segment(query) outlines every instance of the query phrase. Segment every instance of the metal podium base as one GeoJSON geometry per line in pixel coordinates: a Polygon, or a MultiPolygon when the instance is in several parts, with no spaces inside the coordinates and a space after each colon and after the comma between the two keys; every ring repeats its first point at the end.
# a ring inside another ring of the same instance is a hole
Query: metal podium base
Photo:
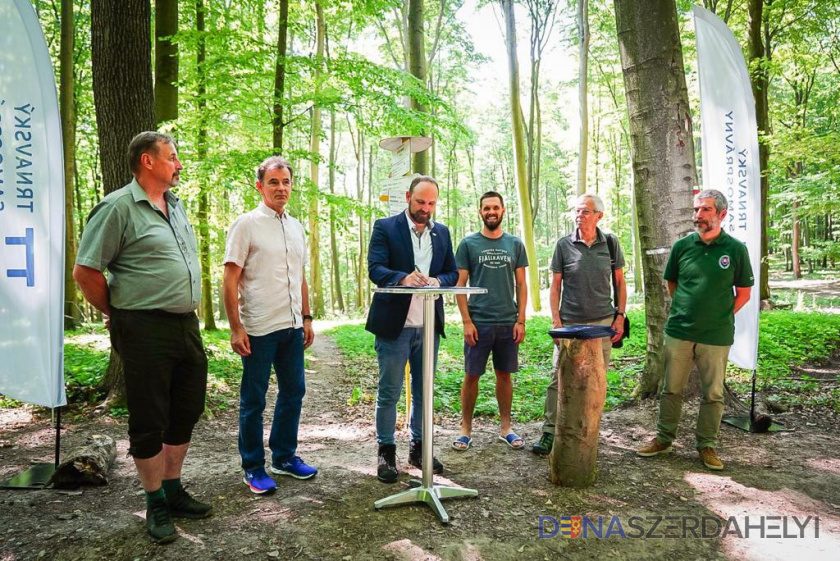
{"type": "Polygon", "coordinates": [[[379,500],[374,503],[374,508],[378,510],[384,507],[420,502],[429,505],[444,525],[449,523],[449,516],[440,501],[452,498],[463,497],[478,497],[478,491],[473,489],[436,485],[426,487],[421,485],[379,500]]]}

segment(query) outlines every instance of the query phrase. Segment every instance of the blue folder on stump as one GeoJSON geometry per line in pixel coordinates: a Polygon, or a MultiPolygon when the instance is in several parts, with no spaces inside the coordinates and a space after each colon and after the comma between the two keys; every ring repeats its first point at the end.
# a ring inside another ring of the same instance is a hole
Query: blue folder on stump
{"type": "Polygon", "coordinates": [[[598,325],[573,325],[549,330],[548,334],[554,338],[579,339],[592,339],[608,337],[612,337],[617,333],[611,327],[598,325]]]}

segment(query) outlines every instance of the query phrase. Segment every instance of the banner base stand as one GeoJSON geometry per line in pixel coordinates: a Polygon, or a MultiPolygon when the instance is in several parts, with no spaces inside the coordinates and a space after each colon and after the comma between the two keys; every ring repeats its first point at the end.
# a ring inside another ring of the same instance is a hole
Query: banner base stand
{"type": "Polygon", "coordinates": [[[53,463],[37,463],[7,480],[0,483],[0,488],[5,489],[43,489],[47,484],[55,471],[56,467],[53,463]]]}
{"type": "MultiPolygon", "coordinates": [[[[750,417],[747,415],[743,416],[723,415],[722,422],[747,432],[758,432],[753,429],[750,417]]],[[[773,420],[768,428],[764,432],[785,432],[794,431],[795,429],[786,427],[774,421],[773,420]]]]}

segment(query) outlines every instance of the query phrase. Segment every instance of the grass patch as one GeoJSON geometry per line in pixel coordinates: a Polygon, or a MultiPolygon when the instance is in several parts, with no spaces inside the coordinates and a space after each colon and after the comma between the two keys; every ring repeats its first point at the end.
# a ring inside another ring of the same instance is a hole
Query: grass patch
{"type": "MultiPolygon", "coordinates": [[[[760,320],[758,377],[763,390],[781,395],[781,401],[791,405],[827,406],[840,410],[840,389],[820,387],[816,382],[806,380],[786,380],[797,366],[805,364],[818,364],[827,360],[840,345],[840,316],[808,312],[773,311],[761,313],[760,320]]],[[[549,382],[552,365],[553,342],[546,334],[551,325],[549,317],[539,316],[528,320],[526,341],[520,346],[520,371],[514,375],[513,419],[523,422],[542,418],[545,390],[549,382]]],[[[607,373],[607,392],[606,409],[614,408],[629,399],[642,371],[647,342],[644,311],[630,309],[631,335],[621,349],[613,349],[611,367],[607,373]]],[[[362,325],[346,325],[328,331],[350,364],[346,370],[355,392],[349,401],[352,406],[361,395],[373,400],[376,392],[377,369],[373,335],[366,333],[362,325]]],[[[452,415],[460,415],[460,390],[463,377],[463,334],[460,322],[449,322],[447,326],[447,338],[441,340],[435,386],[435,410],[452,415]]],[[[475,414],[493,417],[498,415],[492,371],[488,370],[480,384],[475,414]]],[[[729,365],[728,380],[736,391],[745,396],[748,389],[751,373],[729,365]]]]}
{"type": "MultiPolygon", "coordinates": [[[[515,421],[526,422],[542,418],[546,388],[550,380],[554,342],[546,333],[551,327],[550,317],[540,316],[528,320],[526,339],[520,347],[520,371],[513,375],[514,389],[512,416],[515,421]]],[[[373,335],[365,331],[362,325],[343,325],[328,331],[349,363],[346,371],[355,390],[348,401],[353,406],[359,397],[371,400],[375,398],[378,371],[373,335]]],[[[460,393],[463,376],[463,332],[460,320],[446,325],[447,338],[441,340],[435,386],[435,410],[448,414],[461,415],[460,393]]],[[[620,368],[611,368],[608,372],[607,409],[611,408],[626,400],[635,385],[641,367],[636,363],[628,364],[624,361],[613,361],[620,368]]],[[[498,417],[498,409],[495,394],[495,380],[491,361],[480,383],[475,409],[475,416],[498,417]]],[[[643,313],[630,312],[632,325],[640,326],[631,331],[632,336],[625,344],[624,348],[613,350],[613,357],[643,355],[645,347],[643,313]]],[[[399,407],[403,411],[404,404],[401,400],[399,407]]]]}

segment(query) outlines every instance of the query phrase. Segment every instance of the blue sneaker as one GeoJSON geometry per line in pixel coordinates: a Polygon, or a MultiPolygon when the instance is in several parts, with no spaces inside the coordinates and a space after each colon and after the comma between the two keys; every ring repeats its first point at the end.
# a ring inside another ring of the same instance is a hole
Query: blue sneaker
{"type": "Polygon", "coordinates": [[[243,478],[243,482],[248,485],[252,493],[259,494],[268,494],[273,493],[276,489],[276,483],[266,472],[264,468],[260,467],[252,470],[246,470],[243,478]]]}
{"type": "Polygon", "coordinates": [[[270,468],[272,473],[280,475],[287,475],[299,479],[308,479],[314,477],[318,471],[315,467],[308,465],[298,456],[294,456],[288,460],[281,463],[279,467],[277,467],[272,464],[270,468]]]}

